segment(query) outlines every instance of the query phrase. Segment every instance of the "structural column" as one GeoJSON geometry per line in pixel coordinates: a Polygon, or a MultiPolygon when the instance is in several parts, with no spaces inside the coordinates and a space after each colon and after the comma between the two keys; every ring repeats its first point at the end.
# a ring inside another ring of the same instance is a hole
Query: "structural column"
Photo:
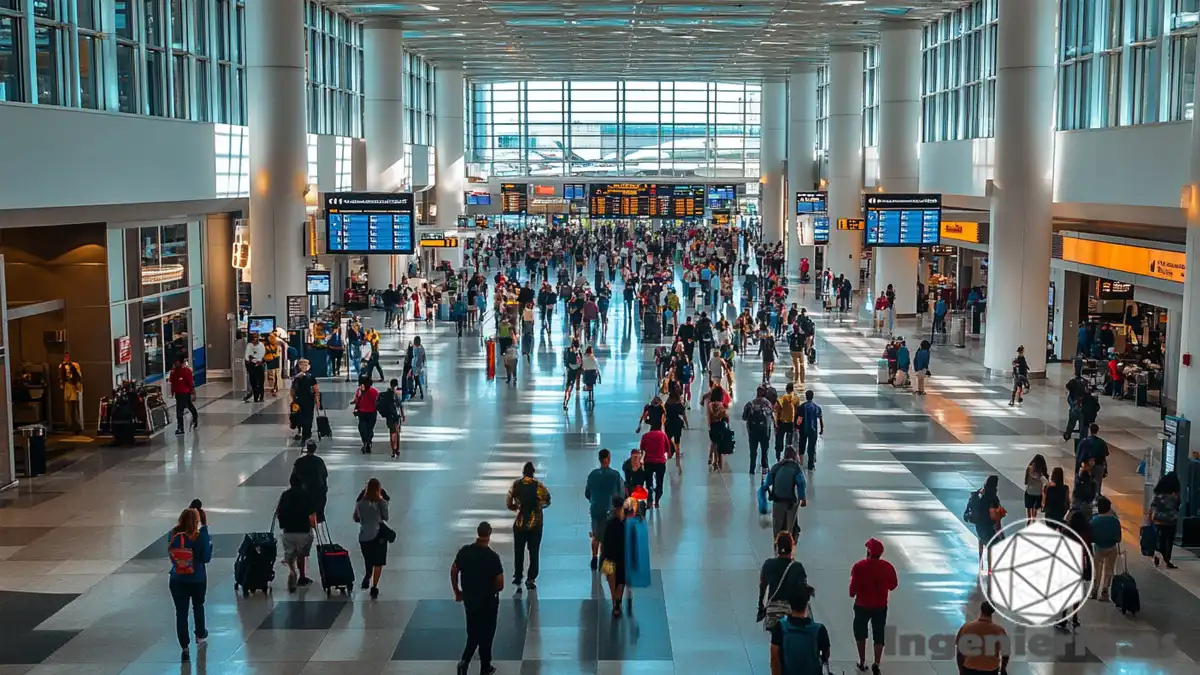
{"type": "Polygon", "coordinates": [[[285,319],[286,295],[305,295],[304,223],[306,218],[304,196],[307,185],[307,124],[304,4],[293,0],[257,0],[246,5],[247,33],[256,37],[247,41],[247,85],[251,182],[250,209],[252,309],[255,314],[274,315],[281,321],[285,319]]]}
{"type": "MultiPolygon", "coordinates": [[[[906,23],[885,24],[881,33],[879,61],[880,121],[879,136],[880,185],[885,193],[914,193],[919,191],[919,140],[921,108],[921,25],[906,23]]],[[[917,281],[919,261],[919,247],[878,247],[874,253],[875,268],[873,295],[877,296],[891,284],[895,292],[895,315],[911,316],[916,314],[917,281]]]]}
{"type": "Polygon", "coordinates": [[[1018,346],[1024,346],[1032,376],[1044,376],[1047,350],[1048,296],[1052,234],[1055,62],[1057,3],[1044,0],[1000,0],[999,7],[995,128],[995,177],[990,189],[991,223],[987,317],[984,365],[991,374],[1008,374],[1018,346]]]}
{"type": "Polygon", "coordinates": [[[862,232],[840,231],[835,226],[839,218],[863,218],[861,199],[863,179],[862,161],[863,53],[861,46],[833,46],[830,55],[829,173],[828,206],[831,224],[830,242],[827,248],[826,266],[835,276],[844,275],[856,290],[860,284],[860,264],[863,236],[862,232]]]}
{"type": "Polygon", "coordinates": [[[788,181],[785,198],[786,208],[785,217],[791,224],[787,231],[788,273],[798,277],[801,258],[809,258],[811,273],[815,273],[815,249],[811,221],[807,221],[806,231],[802,232],[800,219],[796,215],[795,195],[797,191],[814,191],[817,178],[815,168],[815,147],[817,108],[816,104],[817,80],[815,69],[798,66],[790,76],[788,88],[789,125],[788,130],[788,181]]]}
{"type": "MultiPolygon", "coordinates": [[[[435,89],[436,129],[435,133],[437,226],[444,231],[457,230],[458,218],[465,214],[464,191],[466,172],[464,145],[464,78],[462,69],[439,67],[436,72],[435,89]]],[[[454,249],[439,249],[440,260],[448,260],[456,269],[462,265],[462,248],[454,249]]]]}
{"type": "MultiPolygon", "coordinates": [[[[364,134],[366,138],[366,168],[367,190],[377,192],[400,192],[406,181],[404,158],[403,48],[401,27],[394,22],[367,23],[364,29],[364,134]]],[[[398,275],[393,274],[393,256],[385,255],[367,256],[368,283],[371,288],[381,289],[398,280],[398,275]]]]}
{"type": "Polygon", "coordinates": [[[784,189],[787,142],[787,83],[782,81],[768,81],[763,84],[761,111],[760,182],[763,242],[772,243],[785,241],[784,189]]]}
{"type": "MultiPolygon", "coordinates": [[[[1177,414],[1195,422],[1200,422],[1200,354],[1200,287],[1200,226],[1200,118],[1194,117],[1192,122],[1190,183],[1187,190],[1186,214],[1187,218],[1184,294],[1181,312],[1168,312],[1168,332],[1169,338],[1164,372],[1178,371],[1176,388],[1177,414]],[[1174,339],[1173,328],[1175,319],[1179,317],[1179,349],[1171,352],[1171,343],[1174,339]],[[1182,357],[1190,354],[1190,366],[1183,365],[1182,357]]],[[[1200,447],[1200,430],[1191,446],[1192,451],[1200,447]]],[[[1196,90],[1194,103],[1200,103],[1200,90],[1196,90]]],[[[1200,52],[1196,57],[1200,65],[1200,52]]]]}

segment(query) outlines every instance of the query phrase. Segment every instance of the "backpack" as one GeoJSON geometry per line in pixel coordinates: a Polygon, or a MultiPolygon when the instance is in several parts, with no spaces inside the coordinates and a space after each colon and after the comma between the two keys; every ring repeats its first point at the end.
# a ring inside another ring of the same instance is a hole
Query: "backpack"
{"type": "Polygon", "coordinates": [[[976,491],[971,494],[968,500],[967,504],[962,515],[963,522],[973,525],[977,524],[982,509],[982,499],[980,491],[976,491]]]}
{"type": "Polygon", "coordinates": [[[823,671],[819,646],[819,637],[822,625],[815,622],[804,624],[794,623],[795,619],[789,615],[780,619],[779,624],[782,634],[782,672],[786,675],[821,675],[823,671]]]}
{"type": "Polygon", "coordinates": [[[793,352],[799,352],[803,351],[805,342],[803,334],[793,332],[789,334],[788,338],[789,346],[789,350],[793,352]]]}
{"type": "Polygon", "coordinates": [[[582,361],[580,353],[578,351],[572,352],[569,348],[564,355],[564,365],[567,369],[576,370],[582,367],[582,361]]]}
{"type": "Polygon", "coordinates": [[[389,388],[380,393],[376,402],[376,409],[379,415],[385,418],[394,417],[398,416],[395,391],[389,388]]]}
{"type": "Polygon", "coordinates": [[[747,421],[752,430],[758,433],[770,432],[771,422],[770,415],[765,405],[758,404],[752,401],[748,404],[749,408],[747,417],[747,421]]]}
{"type": "Polygon", "coordinates": [[[172,570],[176,576],[189,576],[195,574],[195,565],[194,554],[189,538],[183,533],[173,534],[168,550],[168,556],[172,564],[172,570]]]}
{"type": "Polygon", "coordinates": [[[800,464],[793,462],[780,465],[775,472],[771,488],[771,495],[774,501],[792,502],[797,501],[796,486],[796,477],[800,470],[800,464]]]}

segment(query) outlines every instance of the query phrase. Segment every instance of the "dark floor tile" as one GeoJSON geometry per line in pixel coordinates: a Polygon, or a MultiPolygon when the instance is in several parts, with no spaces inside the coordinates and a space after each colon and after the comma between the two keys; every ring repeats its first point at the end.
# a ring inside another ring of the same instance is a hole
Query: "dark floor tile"
{"type": "Polygon", "coordinates": [[[242,421],[241,424],[258,425],[273,425],[277,424],[282,425],[288,423],[288,414],[280,412],[266,412],[260,411],[252,414],[242,421]]]}
{"type": "Polygon", "coordinates": [[[900,406],[892,397],[882,395],[875,397],[857,397],[839,396],[838,398],[841,403],[851,409],[887,410],[898,409],[900,406]]]}
{"type": "Polygon", "coordinates": [[[0,641],[0,665],[40,664],[52,654],[78,635],[78,631],[30,631],[17,634],[7,634],[0,641]]]}
{"type": "Polygon", "coordinates": [[[0,546],[5,547],[25,546],[44,535],[52,531],[55,528],[45,527],[16,527],[6,526],[0,528],[0,546]]]}
{"type": "Polygon", "coordinates": [[[578,627],[582,630],[596,630],[598,623],[598,613],[597,609],[600,601],[593,599],[576,600],[558,599],[549,599],[530,603],[529,616],[529,627],[547,628],[564,627],[578,627]]]}
{"type": "MultiPolygon", "coordinates": [[[[418,604],[393,655],[392,660],[405,661],[438,660],[456,660],[460,657],[465,641],[465,618],[463,605],[449,600],[422,600],[418,604]]],[[[524,602],[519,599],[501,601],[498,614],[497,630],[493,646],[493,659],[499,661],[521,661],[525,643],[528,610],[524,602]]]]}
{"type": "Polygon", "coordinates": [[[241,487],[277,487],[287,489],[296,457],[293,453],[283,452],[262,466],[241,483],[241,487]]]}
{"type": "Polygon", "coordinates": [[[520,675],[594,675],[598,669],[598,663],[593,661],[557,661],[527,660],[522,662],[520,675]]]}
{"type": "Polygon", "coordinates": [[[0,591],[0,634],[12,635],[20,632],[32,630],[55,614],[78,597],[78,594],[59,594],[28,592],[0,591]]]}
{"type": "Polygon", "coordinates": [[[347,605],[347,600],[336,600],[312,602],[292,601],[277,601],[271,614],[267,616],[259,626],[259,629],[310,630],[329,630],[347,605]]]}
{"type": "Polygon", "coordinates": [[[635,597],[632,612],[626,604],[624,616],[618,619],[611,616],[611,606],[607,603],[598,603],[599,620],[597,633],[599,661],[628,661],[671,660],[673,655],[665,605],[661,597],[644,597],[640,595],[635,597]]]}
{"type": "Polygon", "coordinates": [[[980,417],[976,416],[969,419],[970,428],[974,434],[986,436],[1010,436],[1017,435],[1021,433],[1007,425],[1007,420],[1003,420],[985,417],[980,417]]]}

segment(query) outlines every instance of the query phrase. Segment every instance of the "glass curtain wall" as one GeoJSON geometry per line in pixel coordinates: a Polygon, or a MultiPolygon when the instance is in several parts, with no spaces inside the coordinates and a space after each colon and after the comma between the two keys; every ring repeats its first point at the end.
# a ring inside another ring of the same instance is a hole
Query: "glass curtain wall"
{"type": "Polygon", "coordinates": [[[363,25],[310,0],[307,5],[306,18],[306,43],[308,62],[308,128],[310,133],[358,137],[362,135],[362,111],[363,25]]]}
{"type": "Polygon", "coordinates": [[[468,149],[472,171],[495,176],[529,175],[538,176],[574,175],[759,177],[761,82],[581,81],[535,81],[469,83],[468,92],[468,149]]]}
{"type": "Polygon", "coordinates": [[[879,46],[872,45],[863,50],[863,100],[862,143],[863,147],[874,147],[878,145],[879,105],[879,89],[877,77],[879,58],[879,46]]]}
{"type": "Polygon", "coordinates": [[[435,142],[434,130],[435,126],[434,91],[436,70],[434,66],[417,55],[405,53],[403,76],[404,74],[405,135],[406,143],[411,144],[433,146],[435,142]]]}
{"type": "Polygon", "coordinates": [[[976,0],[969,5],[949,13],[923,28],[922,124],[922,141],[927,142],[969,139],[994,136],[997,17],[997,0],[976,0]]]}
{"type": "Polygon", "coordinates": [[[817,101],[816,140],[819,157],[827,161],[829,141],[829,128],[830,102],[829,98],[830,70],[828,66],[820,66],[817,72],[817,101]]]}

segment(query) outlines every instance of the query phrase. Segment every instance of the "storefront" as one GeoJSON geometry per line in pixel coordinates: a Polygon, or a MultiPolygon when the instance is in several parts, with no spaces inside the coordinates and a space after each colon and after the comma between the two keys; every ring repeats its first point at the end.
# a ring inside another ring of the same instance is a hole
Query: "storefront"
{"type": "Polygon", "coordinates": [[[988,269],[988,224],[966,221],[945,221],[941,223],[940,245],[922,249],[918,276],[918,280],[926,289],[925,298],[944,299],[952,307],[963,307],[972,288],[980,289],[980,295],[986,294],[988,269]]]}

